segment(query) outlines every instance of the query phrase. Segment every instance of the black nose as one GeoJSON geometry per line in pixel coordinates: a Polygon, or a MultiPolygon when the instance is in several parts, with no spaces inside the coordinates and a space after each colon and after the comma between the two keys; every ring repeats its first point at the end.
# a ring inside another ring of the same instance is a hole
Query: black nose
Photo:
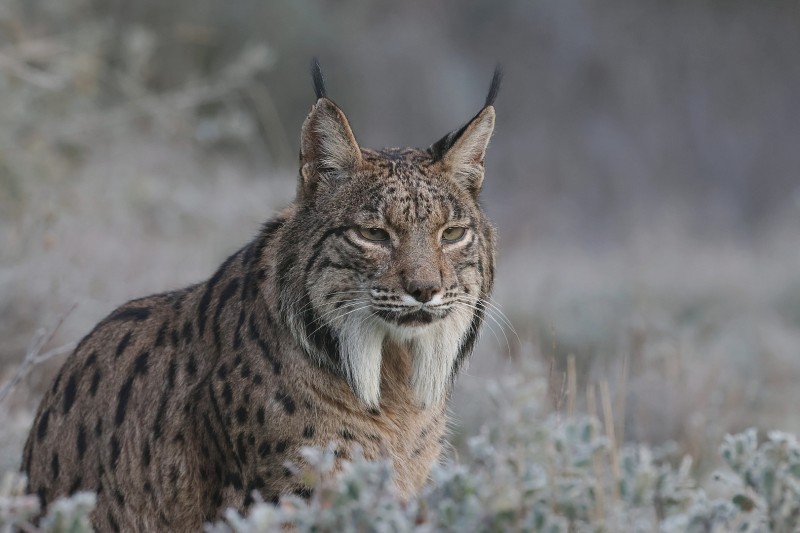
{"type": "Polygon", "coordinates": [[[428,303],[433,297],[433,296],[442,291],[439,283],[415,281],[409,281],[405,290],[418,301],[422,303],[428,303]]]}

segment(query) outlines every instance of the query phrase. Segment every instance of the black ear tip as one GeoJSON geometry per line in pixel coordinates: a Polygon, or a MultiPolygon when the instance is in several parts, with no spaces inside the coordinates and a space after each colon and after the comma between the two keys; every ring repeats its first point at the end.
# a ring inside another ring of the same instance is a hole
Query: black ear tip
{"type": "Polygon", "coordinates": [[[486,99],[484,107],[493,106],[496,99],[498,95],[500,87],[503,77],[503,69],[501,64],[497,64],[492,79],[490,86],[489,92],[486,99]]]}
{"type": "Polygon", "coordinates": [[[320,65],[317,57],[313,57],[311,63],[311,72],[314,89],[317,99],[323,98],[327,97],[327,92],[325,87],[324,80],[320,65]]]}

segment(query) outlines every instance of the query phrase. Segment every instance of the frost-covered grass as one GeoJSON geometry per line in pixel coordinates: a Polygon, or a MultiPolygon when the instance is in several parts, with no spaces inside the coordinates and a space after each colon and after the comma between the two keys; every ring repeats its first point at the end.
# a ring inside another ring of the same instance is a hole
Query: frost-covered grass
{"type": "MultiPolygon", "coordinates": [[[[335,450],[304,449],[304,455],[310,467],[296,473],[315,489],[309,500],[287,495],[277,506],[258,500],[244,517],[230,508],[218,522],[204,526],[207,533],[248,533],[291,530],[301,532],[411,531],[418,532],[445,531],[460,532],[499,531],[564,532],[621,532],[704,533],[737,531],[749,533],[791,533],[800,528],[800,445],[792,434],[775,431],[760,437],[754,429],[725,437],[718,450],[725,465],[702,483],[692,475],[692,459],[687,455],[674,464],[664,451],[641,445],[614,446],[614,437],[597,417],[543,415],[539,405],[526,394],[515,394],[515,406],[469,441],[468,451],[458,460],[451,458],[434,468],[429,484],[419,496],[408,501],[398,500],[393,489],[391,464],[387,461],[365,461],[358,452],[337,476],[332,474],[335,450]]],[[[0,489],[0,531],[38,531],[28,520],[39,511],[36,497],[23,495],[24,478],[7,474],[0,489]]],[[[38,530],[57,532],[89,532],[87,517],[95,501],[93,494],[83,493],[52,503],[38,530]]]]}

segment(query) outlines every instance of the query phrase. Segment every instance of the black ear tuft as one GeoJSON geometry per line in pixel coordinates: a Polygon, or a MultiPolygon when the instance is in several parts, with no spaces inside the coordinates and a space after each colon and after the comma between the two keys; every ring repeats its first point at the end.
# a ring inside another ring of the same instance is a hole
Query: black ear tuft
{"type": "Polygon", "coordinates": [[[328,97],[325,86],[324,80],[320,65],[317,57],[313,57],[311,64],[311,71],[314,89],[317,99],[328,97]]]}
{"type": "Polygon", "coordinates": [[[484,107],[493,106],[496,99],[498,95],[503,76],[502,65],[498,64],[495,69],[488,94],[485,103],[484,107]]]}

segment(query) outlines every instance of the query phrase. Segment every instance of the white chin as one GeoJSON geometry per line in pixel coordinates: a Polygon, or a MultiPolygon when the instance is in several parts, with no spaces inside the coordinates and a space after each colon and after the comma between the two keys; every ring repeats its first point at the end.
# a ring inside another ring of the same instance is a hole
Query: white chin
{"type": "Polygon", "coordinates": [[[397,324],[389,321],[384,321],[386,326],[387,332],[392,339],[396,341],[407,341],[423,335],[429,332],[438,321],[436,320],[430,323],[422,324],[414,323],[406,325],[397,324]]]}

